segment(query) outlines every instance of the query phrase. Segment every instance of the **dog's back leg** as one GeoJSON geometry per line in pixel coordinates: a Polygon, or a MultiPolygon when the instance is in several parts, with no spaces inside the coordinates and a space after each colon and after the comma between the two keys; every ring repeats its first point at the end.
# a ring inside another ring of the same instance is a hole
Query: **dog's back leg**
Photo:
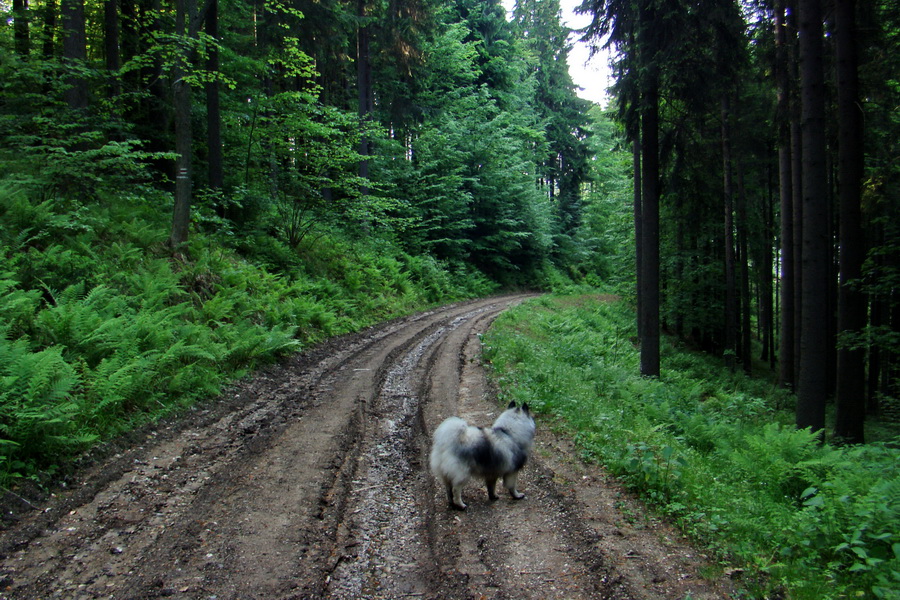
{"type": "Polygon", "coordinates": [[[504,475],[503,481],[504,485],[510,493],[511,497],[518,500],[523,499],[525,495],[517,490],[518,471],[504,475]]]}

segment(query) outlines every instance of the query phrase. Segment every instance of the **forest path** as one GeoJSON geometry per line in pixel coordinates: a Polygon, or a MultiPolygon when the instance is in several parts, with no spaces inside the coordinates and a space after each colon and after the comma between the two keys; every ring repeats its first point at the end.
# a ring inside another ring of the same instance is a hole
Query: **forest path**
{"type": "Polygon", "coordinates": [[[0,533],[0,598],[337,599],[669,599],[718,599],[728,597],[727,583],[702,579],[703,559],[666,526],[642,517],[642,511],[596,467],[580,462],[571,443],[539,420],[535,453],[519,480],[526,499],[489,502],[481,485],[466,488],[467,512],[448,511],[445,495],[427,471],[430,432],[447,416],[457,414],[476,424],[490,424],[499,410],[480,366],[480,335],[503,310],[530,297],[523,294],[472,301],[432,310],[329,341],[236,385],[219,399],[176,423],[156,428],[117,453],[110,452],[80,472],[78,482],[0,533]]]}

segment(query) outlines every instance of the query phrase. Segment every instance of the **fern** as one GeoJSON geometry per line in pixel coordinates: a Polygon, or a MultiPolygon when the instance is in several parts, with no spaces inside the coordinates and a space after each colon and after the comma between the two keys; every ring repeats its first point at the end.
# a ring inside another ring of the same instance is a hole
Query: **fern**
{"type": "Polygon", "coordinates": [[[75,399],[75,393],[80,384],[80,379],[71,365],[66,362],[59,346],[32,353],[24,340],[12,342],[3,336],[0,340],[0,422],[5,443],[0,444],[0,457],[7,468],[24,460],[32,460],[71,454],[97,438],[79,426],[82,409],[75,399]]]}
{"type": "Polygon", "coordinates": [[[40,292],[36,290],[25,291],[19,288],[18,282],[14,280],[12,273],[0,273],[0,328],[6,331],[10,336],[17,337],[25,333],[30,329],[40,302],[40,292]]]}

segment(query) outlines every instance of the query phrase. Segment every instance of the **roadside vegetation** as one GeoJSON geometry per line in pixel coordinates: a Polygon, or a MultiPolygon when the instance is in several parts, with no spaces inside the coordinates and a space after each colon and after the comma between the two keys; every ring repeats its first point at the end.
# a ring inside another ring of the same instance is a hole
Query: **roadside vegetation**
{"type": "Polygon", "coordinates": [[[866,445],[843,447],[820,442],[809,430],[797,430],[793,421],[794,398],[765,376],[752,377],[727,369],[722,359],[688,349],[670,338],[663,345],[663,371],[659,380],[639,376],[639,350],[635,347],[634,312],[627,300],[586,292],[542,297],[502,314],[484,340],[484,358],[492,367],[504,401],[527,402],[575,437],[584,457],[605,466],[722,562],[742,570],[732,572],[746,597],[822,600],[832,598],[900,598],[900,430],[874,420],[869,421],[866,445]]]}
{"type": "Polygon", "coordinates": [[[497,285],[461,265],[452,266],[427,256],[415,257],[376,237],[351,237],[352,231],[321,226],[298,251],[270,236],[248,234],[237,238],[200,231],[192,237],[188,251],[175,261],[165,244],[167,215],[157,209],[162,200],[149,189],[140,189],[143,195],[87,204],[51,199],[39,203],[12,186],[0,187],[0,253],[7,258],[0,274],[0,484],[6,487],[23,478],[42,480],[92,444],[215,395],[227,381],[316,342],[439,303],[492,293],[497,285]]]}

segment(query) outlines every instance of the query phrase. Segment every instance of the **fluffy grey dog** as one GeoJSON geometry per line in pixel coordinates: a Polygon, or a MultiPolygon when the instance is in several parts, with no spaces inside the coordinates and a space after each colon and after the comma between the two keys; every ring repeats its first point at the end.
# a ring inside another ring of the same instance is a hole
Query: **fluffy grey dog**
{"type": "Polygon", "coordinates": [[[516,489],[518,473],[524,466],[532,449],[535,431],[535,423],[527,405],[518,408],[512,401],[508,407],[497,419],[491,428],[483,428],[472,426],[459,417],[451,417],[442,422],[434,432],[430,463],[432,473],[445,484],[451,508],[462,510],[466,508],[461,496],[462,489],[472,477],[484,478],[490,500],[496,500],[495,486],[498,479],[502,477],[504,486],[514,499],[521,499],[525,496],[516,489]]]}

